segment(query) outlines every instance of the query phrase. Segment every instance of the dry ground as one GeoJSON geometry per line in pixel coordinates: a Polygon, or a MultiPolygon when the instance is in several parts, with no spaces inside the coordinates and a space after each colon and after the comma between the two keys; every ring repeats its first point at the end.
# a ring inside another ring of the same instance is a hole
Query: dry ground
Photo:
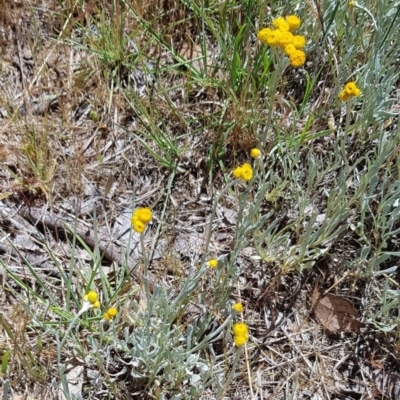
{"type": "MultiPolygon", "coordinates": [[[[165,66],[178,62],[164,48],[145,41],[127,42],[122,49],[113,44],[99,43],[94,21],[101,22],[97,0],[80,7],[72,2],[2,0],[0,14],[0,126],[1,227],[3,235],[0,245],[2,263],[29,288],[40,291],[35,285],[35,279],[21,260],[21,254],[34,266],[36,273],[51,280],[56,295],[63,298],[56,261],[67,272],[73,256],[83,265],[90,263],[90,255],[82,244],[77,244],[72,255],[70,239],[62,222],[69,222],[91,249],[95,244],[94,209],[102,254],[111,279],[115,268],[124,263],[124,249],[128,241],[133,193],[136,204],[150,206],[156,215],[147,237],[158,237],[150,265],[151,279],[168,287],[176,287],[187,275],[187,262],[204,251],[206,230],[215,196],[225,186],[225,175],[237,163],[246,160],[246,151],[257,143],[241,105],[225,107],[217,89],[194,84],[189,87],[184,78],[191,68],[180,66],[174,76],[165,66]],[[174,142],[160,145],[141,134],[155,120],[161,134],[167,131],[174,142]],[[237,121],[230,135],[221,141],[222,132],[217,122],[237,121]],[[130,65],[120,58],[134,56],[134,46],[141,46],[141,63],[130,65]],[[51,248],[54,259],[50,258],[44,243],[51,248]],[[174,145],[179,149],[179,158],[175,157],[174,145]],[[142,67],[144,62],[149,63],[147,72],[142,67]],[[92,52],[85,49],[90,42],[92,52]]],[[[251,335],[249,348],[253,393],[259,399],[365,399],[400,398],[399,342],[366,322],[359,332],[328,332],[311,311],[311,297],[315,286],[323,291],[338,282],[330,293],[346,297],[355,306],[358,320],[365,322],[370,311],[377,307],[369,278],[348,273],[347,266],[361,249],[356,236],[350,229],[341,233],[327,254],[319,258],[312,270],[284,272],[273,262],[263,261],[251,243],[236,260],[244,269],[237,283],[232,283],[232,298],[244,302],[251,335]]],[[[4,270],[1,275],[0,358],[10,350],[8,371],[0,373],[2,387],[8,379],[14,398],[56,398],[60,396],[55,345],[49,336],[43,337],[20,303],[19,288],[4,270]]],[[[152,23],[172,25],[161,34],[183,58],[190,60],[201,53],[201,48],[191,45],[187,38],[197,34],[198,23],[184,6],[155,1],[150,4],[135,4],[138,14],[152,23]]],[[[211,239],[209,253],[218,257],[229,254],[233,246],[237,204],[235,192],[224,197],[217,211],[218,226],[211,239]]],[[[78,378],[85,398],[147,398],[139,384],[105,393],[95,386],[83,361],[66,352],[63,363],[85,366],[78,378]]],[[[231,399],[251,399],[246,364],[239,365],[240,374],[225,396],[231,399]]],[[[304,80],[288,73],[286,90],[295,103],[304,86],[304,80]]],[[[315,155],[330,154],[333,144],[330,140],[316,138],[309,146],[315,155]]],[[[283,198],[276,203],[282,225],[292,220],[290,203],[283,198]]],[[[128,14],[123,25],[124,33],[139,32],[138,22],[128,14]]],[[[283,101],[276,109],[276,118],[284,124],[291,116],[283,101]]],[[[140,256],[135,235],[127,265],[132,267],[140,256]]],[[[347,151],[355,156],[369,150],[349,141],[347,151]]],[[[100,6],[108,17],[104,24],[114,24],[109,1],[100,6]]],[[[198,288],[211,298],[205,279],[198,288]]],[[[276,163],[275,175],[283,174],[283,166],[276,163]]],[[[267,154],[274,145],[272,138],[263,151],[267,154]]],[[[216,62],[217,53],[210,53],[208,63],[216,62]]],[[[322,216],[325,202],[321,199],[317,206],[322,216]]],[[[340,124],[340,110],[335,110],[336,121],[340,124]]],[[[328,176],[323,184],[327,189],[331,183],[328,176]]],[[[214,398],[212,389],[203,398],[214,398]]],[[[323,94],[315,93],[315,101],[323,94]]],[[[305,126],[301,118],[296,124],[305,126]]]]}

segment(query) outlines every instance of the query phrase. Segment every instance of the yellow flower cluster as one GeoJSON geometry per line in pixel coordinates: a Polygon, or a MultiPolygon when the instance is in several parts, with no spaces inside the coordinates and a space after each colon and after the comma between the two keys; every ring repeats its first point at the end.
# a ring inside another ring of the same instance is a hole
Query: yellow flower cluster
{"type": "Polygon", "coordinates": [[[140,233],[144,232],[145,229],[147,224],[151,221],[152,217],[152,211],[148,208],[139,208],[134,211],[131,221],[133,229],[137,232],[140,233]]]}
{"type": "Polygon", "coordinates": [[[359,96],[361,93],[361,91],[357,86],[355,82],[348,82],[345,86],[343,90],[341,91],[339,95],[339,99],[342,101],[346,101],[350,98],[359,96]]]}
{"type": "Polygon", "coordinates": [[[104,313],[103,318],[107,321],[111,320],[112,319],[116,316],[118,312],[117,308],[112,308],[114,307],[110,308],[109,308],[105,314],[104,313]]]}
{"type": "Polygon", "coordinates": [[[290,15],[285,18],[281,17],[277,18],[273,21],[273,27],[276,29],[264,28],[258,32],[257,36],[260,41],[272,47],[280,47],[285,53],[289,57],[290,63],[293,67],[299,67],[303,66],[306,60],[306,55],[303,49],[306,43],[305,37],[300,35],[294,35],[293,32],[299,28],[301,24],[301,20],[296,15],[290,15]]]}
{"type": "Polygon", "coordinates": [[[207,264],[210,268],[215,269],[218,267],[218,260],[216,259],[210,259],[207,263],[207,264]]]}
{"type": "Polygon", "coordinates": [[[253,175],[253,171],[252,166],[248,163],[244,163],[244,164],[235,168],[232,173],[235,179],[241,179],[244,181],[249,181],[252,179],[253,175]]]}
{"type": "Polygon", "coordinates": [[[91,303],[91,308],[100,308],[101,304],[99,300],[98,299],[98,295],[95,291],[91,290],[85,295],[84,294],[83,300],[86,302],[91,303]]]}
{"type": "Polygon", "coordinates": [[[248,332],[248,328],[246,324],[241,322],[234,324],[233,329],[234,339],[235,345],[239,347],[244,345],[247,341],[249,336],[248,332]]]}

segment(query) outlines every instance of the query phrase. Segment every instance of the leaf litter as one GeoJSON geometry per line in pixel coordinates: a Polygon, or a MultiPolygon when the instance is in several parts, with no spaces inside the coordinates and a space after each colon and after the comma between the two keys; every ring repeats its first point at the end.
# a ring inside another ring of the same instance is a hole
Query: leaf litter
{"type": "Polygon", "coordinates": [[[363,324],[356,319],[359,318],[357,311],[351,302],[345,298],[341,296],[329,294],[324,295],[319,292],[316,287],[312,296],[312,309],[319,322],[328,330],[332,332],[359,332],[363,324]]]}

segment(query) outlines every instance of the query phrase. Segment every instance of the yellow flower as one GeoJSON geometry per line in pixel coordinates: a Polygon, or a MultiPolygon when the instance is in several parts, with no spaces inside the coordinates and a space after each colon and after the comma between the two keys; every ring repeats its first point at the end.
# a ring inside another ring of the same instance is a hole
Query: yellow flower
{"type": "Polygon", "coordinates": [[[105,314],[103,316],[104,319],[108,321],[117,315],[118,311],[116,308],[109,308],[105,314]]]}
{"type": "Polygon", "coordinates": [[[246,163],[242,165],[241,179],[245,181],[249,181],[251,180],[253,176],[253,172],[252,167],[249,163],[246,163]]]}
{"type": "Polygon", "coordinates": [[[256,159],[261,157],[261,151],[257,148],[253,148],[252,150],[251,148],[250,155],[251,157],[256,159]]]}
{"type": "Polygon", "coordinates": [[[351,7],[353,7],[357,4],[356,3],[355,1],[351,1],[348,3],[349,7],[353,8],[351,7]]]}
{"type": "Polygon", "coordinates": [[[264,43],[273,47],[274,46],[278,46],[279,44],[279,39],[281,35],[282,34],[280,30],[274,30],[269,28],[265,28],[261,30],[260,30],[257,35],[260,41],[264,43]]]}
{"type": "Polygon", "coordinates": [[[94,291],[93,290],[89,290],[88,292],[83,298],[84,301],[89,302],[92,304],[96,303],[98,300],[98,294],[94,291]]]}
{"type": "Polygon", "coordinates": [[[240,303],[235,303],[232,307],[233,310],[239,313],[241,313],[243,310],[243,305],[240,303]]]}
{"type": "Polygon", "coordinates": [[[109,308],[107,311],[107,312],[111,317],[115,317],[116,316],[118,312],[117,308],[112,307],[113,308],[109,308]]]}
{"type": "Polygon", "coordinates": [[[289,58],[291,54],[296,51],[296,47],[292,44],[288,44],[284,49],[285,54],[289,56],[289,58]]]}
{"type": "Polygon", "coordinates": [[[241,322],[237,322],[239,323],[235,323],[233,327],[233,332],[235,336],[241,336],[248,337],[248,328],[246,324],[241,322]]]}
{"type": "Polygon", "coordinates": [[[242,168],[243,167],[239,166],[235,168],[232,173],[234,177],[234,178],[238,179],[241,178],[242,174],[242,168]]]}
{"type": "Polygon", "coordinates": [[[216,259],[210,259],[207,263],[207,264],[210,268],[215,269],[218,267],[218,260],[216,259]]]}
{"type": "Polygon", "coordinates": [[[355,82],[348,82],[345,86],[344,91],[350,96],[358,96],[361,94],[361,90],[357,87],[355,82]]]}
{"type": "Polygon", "coordinates": [[[275,28],[283,32],[284,31],[289,31],[290,26],[287,20],[284,19],[286,18],[280,17],[275,19],[274,18],[272,25],[273,23],[274,28],[275,28]]]}
{"type": "Polygon", "coordinates": [[[249,163],[246,163],[242,165],[238,167],[237,167],[233,170],[232,175],[237,179],[241,179],[247,182],[248,181],[250,181],[253,177],[253,169],[249,163]]]}
{"type": "Polygon", "coordinates": [[[238,347],[242,346],[247,342],[248,338],[247,336],[237,335],[238,336],[234,336],[234,341],[236,346],[238,347]]]}
{"type": "Polygon", "coordinates": [[[241,166],[239,166],[233,170],[233,176],[237,179],[241,179],[245,181],[248,181],[252,179],[253,175],[253,171],[251,165],[248,163],[246,163],[241,166]]]}
{"type": "Polygon", "coordinates": [[[149,208],[145,207],[147,208],[140,208],[135,210],[134,215],[137,219],[145,224],[146,224],[151,221],[152,217],[152,212],[149,208]]]}
{"type": "Polygon", "coordinates": [[[356,97],[360,95],[361,93],[361,91],[357,86],[355,82],[348,82],[345,86],[343,90],[341,91],[339,95],[339,99],[342,101],[346,101],[351,97],[356,97]]]}
{"type": "Polygon", "coordinates": [[[271,29],[269,28],[262,28],[257,34],[258,39],[262,42],[266,44],[268,44],[267,40],[268,40],[269,35],[271,31],[271,29]]]}
{"type": "Polygon", "coordinates": [[[92,307],[96,309],[99,308],[100,308],[101,304],[98,300],[96,301],[93,303],[92,302],[92,307]]]}
{"type": "Polygon", "coordinates": [[[293,32],[294,31],[299,28],[301,24],[301,19],[294,15],[290,15],[286,17],[286,20],[289,26],[289,30],[293,32]]]}
{"type": "Polygon", "coordinates": [[[302,50],[298,50],[296,49],[295,51],[291,53],[289,59],[290,59],[290,63],[293,67],[297,68],[303,66],[306,60],[306,56],[304,52],[302,50]]]}
{"type": "Polygon", "coordinates": [[[292,43],[297,49],[301,49],[305,46],[306,42],[306,40],[304,36],[298,35],[294,35],[293,38],[292,43]]]}
{"type": "Polygon", "coordinates": [[[280,37],[279,40],[279,44],[283,50],[287,45],[288,45],[292,43],[293,41],[293,37],[294,37],[292,33],[288,31],[284,31],[286,32],[282,32],[280,37]]]}
{"type": "Polygon", "coordinates": [[[346,101],[351,97],[344,91],[346,90],[342,90],[339,95],[340,96],[338,96],[341,101],[346,101]]]}
{"type": "Polygon", "coordinates": [[[146,224],[150,222],[152,218],[152,212],[149,208],[145,207],[146,208],[139,208],[134,211],[131,221],[133,229],[137,232],[139,233],[143,233],[145,229],[146,225],[146,224]]]}
{"type": "Polygon", "coordinates": [[[133,229],[138,233],[143,233],[145,229],[146,225],[146,224],[139,220],[137,217],[133,216],[131,221],[133,229]]]}

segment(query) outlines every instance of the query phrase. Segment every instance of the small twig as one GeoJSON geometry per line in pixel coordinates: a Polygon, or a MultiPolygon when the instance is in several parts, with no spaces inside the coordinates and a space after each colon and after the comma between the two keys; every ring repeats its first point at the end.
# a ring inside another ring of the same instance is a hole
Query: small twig
{"type": "MultiPolygon", "coordinates": [[[[255,398],[252,386],[252,380],[251,375],[249,358],[248,353],[247,343],[245,343],[244,348],[245,352],[245,356],[247,371],[249,386],[252,400],[255,399],[255,398]]],[[[238,291],[238,296],[240,303],[242,303],[239,286],[239,281],[237,289],[238,291]]],[[[241,321],[244,322],[243,315],[242,313],[241,316],[241,321]]]]}
{"type": "Polygon", "coordinates": [[[329,291],[335,287],[349,275],[352,274],[352,271],[348,270],[350,271],[348,271],[337,281],[322,294],[322,296],[325,296],[329,291]]]}
{"type": "MultiPolygon", "coordinates": [[[[60,215],[53,217],[47,214],[44,214],[40,208],[34,208],[22,207],[20,213],[23,217],[34,223],[40,223],[47,226],[50,229],[54,231],[62,231],[72,235],[75,234],[79,236],[90,248],[95,248],[96,244],[95,236],[93,230],[89,229],[81,223],[76,222],[76,226],[72,227],[69,227],[68,222],[64,216],[60,215]]],[[[134,270],[134,268],[137,262],[132,256],[126,256],[124,249],[119,247],[112,243],[112,238],[108,235],[105,237],[99,233],[98,236],[98,247],[100,252],[104,258],[112,262],[116,262],[120,265],[126,265],[127,269],[132,272],[133,276],[140,282],[142,282],[142,278],[140,271],[134,270]]],[[[150,291],[153,292],[155,287],[155,276],[149,272],[147,277],[150,291]]]]}

